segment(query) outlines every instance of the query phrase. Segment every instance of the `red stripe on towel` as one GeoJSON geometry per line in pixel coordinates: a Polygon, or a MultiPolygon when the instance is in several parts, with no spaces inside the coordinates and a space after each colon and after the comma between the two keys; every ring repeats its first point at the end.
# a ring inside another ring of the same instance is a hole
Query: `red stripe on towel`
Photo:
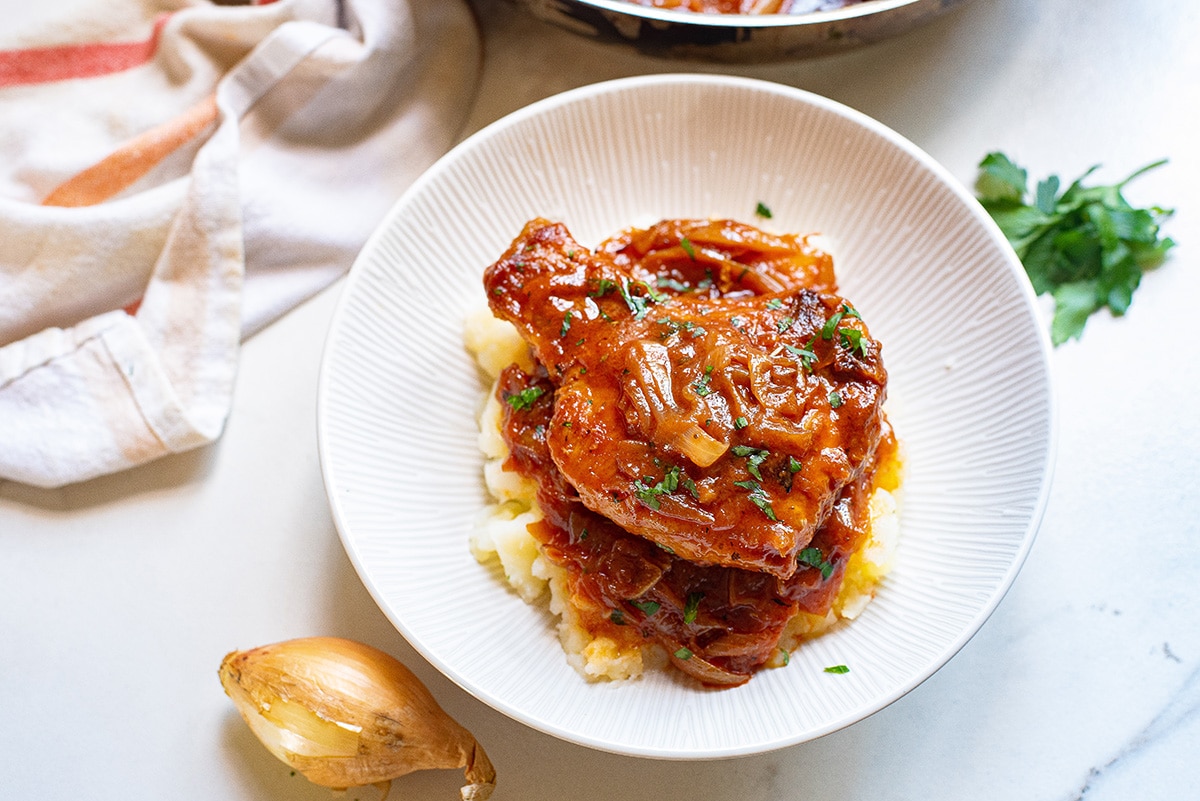
{"type": "Polygon", "coordinates": [[[163,159],[198,135],[216,121],[219,113],[214,93],[205,98],[181,114],[133,138],[98,163],[77,174],[51,192],[41,205],[73,207],[93,205],[104,201],[121,192],[140,178],[163,159]]]}
{"type": "Polygon", "coordinates": [[[143,41],[112,43],[92,43],[0,51],[0,87],[43,83],[76,78],[94,77],[127,70],[147,62],[155,55],[162,29],[171,14],[163,14],[156,19],[151,35],[143,41]]]}

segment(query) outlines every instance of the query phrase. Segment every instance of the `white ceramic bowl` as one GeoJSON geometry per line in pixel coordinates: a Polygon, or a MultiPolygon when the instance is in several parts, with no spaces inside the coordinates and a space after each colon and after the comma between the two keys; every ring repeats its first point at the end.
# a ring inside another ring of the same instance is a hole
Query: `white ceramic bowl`
{"type": "Polygon", "coordinates": [[[326,488],[340,536],[364,583],[389,618],[420,653],[468,692],[521,722],[568,740],[612,752],[667,758],[708,758],[760,752],[811,739],[860,720],[895,700],[930,676],[966,643],[1000,602],[1027,554],[1047,496],[1053,453],[1054,414],[1047,339],[1023,270],[1001,235],[969,193],[929,157],[883,125],[829,100],[776,84],[719,76],[671,75],[628,79],[578,89],[524,108],[471,137],[439,161],[401,198],[350,271],[329,335],[319,389],[319,443],[326,488]],[[824,233],[832,250],[841,286],[881,340],[890,377],[890,416],[908,452],[897,566],[860,618],[802,647],[785,668],[764,670],[743,687],[709,691],[666,671],[621,684],[588,684],[567,665],[548,613],[521,601],[492,570],[477,563],[467,548],[473,519],[486,500],[476,442],[476,411],[485,388],[461,340],[464,316],[484,303],[481,274],[532,216],[562,220],[588,246],[630,224],[668,217],[727,216],[752,222],[759,201],[771,208],[775,230],[824,233]],[[844,675],[823,672],[836,663],[851,667],[844,675]]]}

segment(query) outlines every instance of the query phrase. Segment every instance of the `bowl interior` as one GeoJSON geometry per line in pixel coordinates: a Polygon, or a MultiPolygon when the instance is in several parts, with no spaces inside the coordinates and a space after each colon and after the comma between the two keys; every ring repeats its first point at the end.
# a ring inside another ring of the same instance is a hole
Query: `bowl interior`
{"type": "Polygon", "coordinates": [[[328,340],[319,396],[319,443],[326,486],[340,536],[364,583],[387,615],[418,651],[468,692],[528,725],[581,744],[620,753],[669,758],[706,758],[758,752],[811,739],[859,720],[900,697],[936,671],[970,638],[999,602],[1027,553],[1044,505],[1052,460],[1054,419],[1046,340],[1025,275],[1002,237],[968,193],[917,148],[871,119],[825,99],[777,84],[717,76],[672,75],[627,79],[575,90],[519,111],[477,134],[442,159],[405,194],[365,248],[347,280],[328,340]],[[885,347],[891,419],[906,449],[898,563],[862,616],[799,649],[786,668],[763,671],[743,687],[711,692],[665,671],[622,684],[588,684],[567,665],[548,613],[520,601],[496,572],[474,561],[466,545],[476,515],[486,502],[476,441],[476,413],[485,387],[461,341],[464,316],[485,303],[480,277],[530,217],[560,219],[588,246],[626,226],[672,217],[731,217],[754,223],[757,203],[770,207],[774,230],[822,233],[830,244],[842,288],[885,347]],[[834,663],[851,667],[843,676],[823,672],[834,663]]]}

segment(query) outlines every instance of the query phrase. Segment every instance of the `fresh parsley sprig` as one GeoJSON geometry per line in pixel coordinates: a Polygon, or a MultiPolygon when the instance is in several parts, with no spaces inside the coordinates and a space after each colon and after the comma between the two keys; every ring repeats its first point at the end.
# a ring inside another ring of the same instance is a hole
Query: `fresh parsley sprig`
{"type": "Polygon", "coordinates": [[[1176,242],[1160,235],[1160,224],[1174,212],[1158,207],[1139,209],[1130,205],[1121,192],[1131,180],[1166,163],[1163,159],[1139,169],[1117,184],[1087,187],[1082,184],[1099,166],[1092,167],[1060,194],[1061,180],[1054,174],[1039,182],[1030,198],[1026,171],[1000,152],[990,153],[981,161],[976,186],[977,197],[1005,235],[1021,261],[1037,294],[1052,294],[1056,307],[1051,327],[1051,338],[1055,346],[1080,336],[1090,315],[1106,306],[1117,316],[1127,311],[1144,272],[1161,264],[1176,242]]]}

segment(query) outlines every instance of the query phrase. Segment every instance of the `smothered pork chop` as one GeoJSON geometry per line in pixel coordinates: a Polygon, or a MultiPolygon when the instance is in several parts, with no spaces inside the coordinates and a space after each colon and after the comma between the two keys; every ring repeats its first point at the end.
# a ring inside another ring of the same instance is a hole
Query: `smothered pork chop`
{"type": "Polygon", "coordinates": [[[787,626],[798,614],[829,615],[850,559],[870,535],[869,504],[879,461],[896,459],[895,442],[883,412],[886,378],[879,347],[853,306],[837,294],[832,260],[799,236],[776,236],[733,221],[674,220],[622,233],[589,252],[562,225],[535,218],[484,276],[492,314],[513,324],[534,357],[532,370],[513,365],[500,372],[495,393],[503,412],[499,427],[508,453],[505,466],[535,483],[539,516],[528,527],[545,558],[565,570],[569,603],[578,625],[623,647],[656,641],[680,669],[711,685],[739,684],[774,656],[787,626]]]}
{"type": "Polygon", "coordinates": [[[591,252],[574,241],[562,225],[534,219],[484,278],[493,314],[514,323],[547,372],[554,389],[554,413],[545,431],[550,456],[586,507],[690,562],[761,570],[786,579],[843,490],[871,461],[882,433],[886,375],[877,344],[849,302],[831,292],[832,278],[810,251],[730,222],[672,222],[640,236],[628,235],[591,252]]]}

